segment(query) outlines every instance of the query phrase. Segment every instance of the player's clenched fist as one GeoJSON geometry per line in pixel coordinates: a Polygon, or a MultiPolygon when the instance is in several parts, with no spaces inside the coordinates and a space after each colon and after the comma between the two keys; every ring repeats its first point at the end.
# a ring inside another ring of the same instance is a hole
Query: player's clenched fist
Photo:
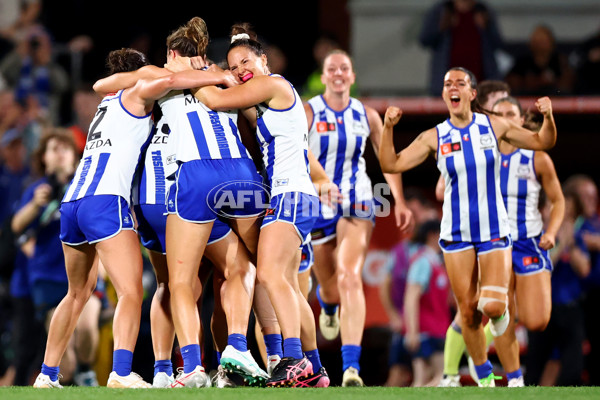
{"type": "Polygon", "coordinates": [[[552,115],[552,105],[551,101],[549,97],[543,97],[539,99],[538,99],[535,104],[539,112],[545,116],[548,117],[552,115]]]}
{"type": "Polygon", "coordinates": [[[386,111],[384,119],[384,124],[395,126],[398,122],[400,119],[402,115],[402,111],[400,108],[393,106],[389,106],[386,111]]]}

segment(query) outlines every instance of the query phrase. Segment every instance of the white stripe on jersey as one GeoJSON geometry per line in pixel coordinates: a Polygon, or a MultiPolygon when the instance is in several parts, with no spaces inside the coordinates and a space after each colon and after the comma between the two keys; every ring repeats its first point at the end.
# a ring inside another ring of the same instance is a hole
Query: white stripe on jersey
{"type": "MultiPolygon", "coordinates": [[[[282,193],[291,192],[301,192],[316,196],[316,190],[309,176],[307,152],[308,132],[307,121],[301,98],[290,83],[290,87],[294,94],[295,98],[294,104],[289,108],[284,110],[271,109],[261,104],[256,106],[258,115],[256,132],[262,150],[263,160],[269,181],[272,197],[282,193]]],[[[271,75],[280,78],[285,79],[277,75],[271,75]]]]}
{"type": "MultiPolygon", "coordinates": [[[[366,163],[363,156],[367,140],[370,134],[370,129],[364,105],[356,99],[351,98],[348,106],[343,111],[335,111],[328,106],[323,96],[319,95],[310,99],[308,103],[313,111],[313,119],[309,132],[309,146],[325,170],[329,178],[339,186],[344,198],[342,207],[347,209],[352,203],[371,200],[373,196],[371,182],[366,172],[366,163]]],[[[333,211],[324,204],[322,208],[324,217],[333,216],[333,211]]]]}
{"type": "Polygon", "coordinates": [[[141,117],[134,116],[125,109],[121,102],[122,90],[114,94],[106,96],[98,106],[98,110],[91,124],[84,152],[71,184],[63,199],[65,203],[89,196],[107,194],[122,196],[129,204],[131,200],[131,188],[135,171],[139,161],[141,152],[145,146],[153,126],[151,114],[141,117]]]}
{"type": "Polygon", "coordinates": [[[537,178],[534,166],[534,151],[518,149],[509,155],[501,154],[502,159],[500,177],[500,185],[506,207],[513,240],[518,240],[536,237],[542,232],[543,226],[542,217],[538,207],[540,194],[542,187],[537,178]]]}
{"type": "Polygon", "coordinates": [[[171,129],[162,117],[156,125],[156,129],[150,140],[150,143],[145,153],[145,158],[143,162],[143,169],[139,171],[139,175],[136,180],[133,192],[133,204],[165,204],[169,186],[174,181],[166,179],[169,175],[174,174],[177,168],[174,153],[173,155],[168,144],[168,140],[171,129]]]}
{"type": "Polygon", "coordinates": [[[437,165],[445,181],[445,188],[440,237],[447,241],[481,242],[509,235],[509,227],[505,208],[500,188],[500,157],[495,136],[487,115],[474,113],[473,121],[466,128],[456,128],[447,120],[437,126],[438,138],[437,165]]]}
{"type": "Polygon", "coordinates": [[[198,100],[188,91],[173,91],[158,101],[163,113],[163,117],[168,124],[172,132],[169,140],[179,163],[201,159],[250,158],[250,154],[243,145],[237,131],[235,122],[228,113],[214,111],[208,108],[198,100]]]}

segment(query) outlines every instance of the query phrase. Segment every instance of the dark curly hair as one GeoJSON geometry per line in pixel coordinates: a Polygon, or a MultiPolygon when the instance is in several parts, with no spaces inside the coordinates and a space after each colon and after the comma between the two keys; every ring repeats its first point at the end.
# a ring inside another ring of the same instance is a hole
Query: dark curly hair
{"type": "Polygon", "coordinates": [[[109,75],[120,72],[127,72],[136,70],[146,65],[150,65],[146,57],[142,52],[129,48],[122,48],[120,49],[111,51],[108,55],[106,65],[109,71],[109,75]]]}

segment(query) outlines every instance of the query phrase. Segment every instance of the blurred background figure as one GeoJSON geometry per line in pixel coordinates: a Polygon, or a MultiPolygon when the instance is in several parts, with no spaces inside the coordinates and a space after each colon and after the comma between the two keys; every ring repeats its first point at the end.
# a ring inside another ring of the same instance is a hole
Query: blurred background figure
{"type": "Polygon", "coordinates": [[[286,71],[287,67],[287,57],[282,49],[278,46],[274,44],[267,44],[264,50],[267,56],[269,69],[270,69],[271,73],[276,74],[284,75],[286,71]]]}
{"type": "Polygon", "coordinates": [[[2,0],[0,3],[0,59],[10,52],[17,44],[20,38],[24,36],[29,28],[36,22],[40,13],[42,5],[40,0],[2,0]]]}
{"type": "MultiPolygon", "coordinates": [[[[0,193],[3,193],[0,197],[0,220],[4,230],[4,223],[8,218],[12,218],[12,213],[21,196],[26,180],[30,172],[20,131],[16,127],[3,133],[0,139],[0,193]]],[[[6,227],[10,227],[9,223],[6,227]]]]}
{"type": "Polygon", "coordinates": [[[498,67],[495,52],[503,47],[503,41],[494,12],[484,2],[476,0],[444,0],[436,3],[426,14],[419,37],[421,45],[431,49],[432,53],[430,64],[429,94],[435,96],[440,95],[443,84],[443,78],[447,70],[453,67],[461,66],[473,72],[478,81],[501,78],[498,67]]]}
{"type": "Polygon", "coordinates": [[[417,228],[414,238],[414,245],[409,252],[409,267],[404,298],[404,346],[412,355],[413,387],[431,386],[437,386],[442,378],[444,363],[444,346],[446,330],[451,321],[449,302],[450,294],[450,287],[443,260],[438,243],[440,228],[440,222],[437,218],[423,223],[417,228]]]}
{"type": "MultiPolygon", "coordinates": [[[[405,347],[403,333],[405,327],[403,319],[405,292],[409,267],[409,253],[415,245],[409,237],[403,237],[391,250],[391,256],[386,266],[386,276],[380,287],[380,299],[389,319],[392,333],[389,356],[389,372],[385,386],[408,386],[413,382],[412,359],[405,347]]],[[[405,203],[412,213],[415,220],[415,233],[423,223],[429,220],[439,219],[439,212],[432,203],[418,187],[406,187],[404,191],[405,203]]]]}
{"type": "Polygon", "coordinates": [[[506,76],[505,79],[513,91],[513,95],[533,95],[537,96],[571,94],[573,89],[574,75],[566,55],[558,49],[553,31],[549,26],[539,25],[534,28],[529,39],[529,44],[527,52],[516,57],[514,64],[506,76]]]}
{"type": "Polygon", "coordinates": [[[576,226],[575,239],[577,243],[583,243],[588,251],[590,259],[590,272],[583,282],[584,297],[582,301],[585,324],[585,334],[590,346],[590,350],[586,357],[585,367],[589,375],[589,385],[600,385],[600,324],[597,317],[597,311],[600,306],[600,217],[598,213],[598,188],[594,181],[588,175],[578,174],[571,177],[564,183],[572,187],[582,206],[582,212],[577,221],[576,226]]]}
{"type": "MultiPolygon", "coordinates": [[[[583,295],[582,279],[590,274],[590,257],[585,244],[575,239],[575,233],[578,229],[577,218],[581,215],[583,208],[576,193],[571,186],[565,184],[563,189],[565,200],[565,213],[563,222],[557,234],[555,247],[549,251],[554,268],[551,279],[552,289],[552,308],[550,321],[546,329],[540,332],[530,331],[526,361],[525,385],[562,386],[575,386],[582,384],[583,358],[582,346],[584,339],[584,318],[581,304],[583,295]],[[545,371],[549,361],[550,368],[545,371]]],[[[546,201],[541,210],[546,222],[549,217],[550,204],[546,201]]]]}
{"type": "Polygon", "coordinates": [[[409,265],[408,255],[411,244],[408,239],[403,239],[396,244],[391,250],[391,256],[387,264],[387,274],[380,287],[380,299],[389,319],[389,327],[392,333],[389,353],[388,364],[389,370],[385,386],[398,387],[410,386],[412,379],[412,361],[410,355],[404,345],[404,339],[403,335],[404,325],[403,318],[404,298],[409,265]]]}
{"type": "Polygon", "coordinates": [[[573,54],[575,57],[575,75],[574,92],[577,94],[588,95],[600,93],[600,30],[599,30],[591,36],[587,38],[574,50],[573,54]]]}
{"type": "MultiPolygon", "coordinates": [[[[19,207],[12,220],[11,226],[21,250],[27,256],[27,275],[35,312],[33,316],[43,326],[47,327],[55,308],[66,294],[68,289],[68,284],[61,242],[59,238],[60,228],[60,215],[59,206],[68,185],[71,181],[79,158],[79,153],[69,130],[56,128],[45,133],[40,142],[40,146],[35,153],[32,161],[37,179],[25,189],[19,207]]],[[[101,304],[99,297],[92,296],[85,307],[76,329],[76,334],[63,360],[62,369],[65,382],[75,380],[78,385],[97,386],[95,375],[91,369],[96,353],[98,341],[98,326],[101,304]],[[86,377],[74,375],[79,365],[79,371],[86,377]]]]}
{"type": "Polygon", "coordinates": [[[20,200],[22,192],[28,180],[30,172],[21,133],[18,129],[12,129],[5,132],[0,139],[0,190],[3,195],[0,198],[2,225],[0,233],[0,258],[2,287],[8,290],[8,302],[3,304],[7,325],[4,332],[2,344],[7,346],[6,351],[6,369],[2,384],[24,386],[28,385],[33,372],[33,367],[41,357],[43,345],[43,326],[31,317],[34,313],[34,308],[29,288],[26,265],[26,257],[20,252],[15,243],[16,239],[11,228],[11,220],[20,200]]]}
{"type": "Polygon", "coordinates": [[[72,99],[72,119],[69,124],[68,127],[72,134],[79,152],[83,153],[87,138],[89,127],[96,113],[98,105],[102,99],[97,93],[93,91],[92,86],[83,84],[75,90],[72,99]]]}
{"type": "Polygon", "coordinates": [[[62,97],[69,89],[69,79],[64,68],[55,61],[53,55],[53,44],[50,36],[41,26],[31,29],[27,36],[20,40],[17,47],[3,59],[0,65],[0,72],[9,86],[15,90],[15,96],[17,101],[26,106],[29,110],[37,112],[38,116],[48,119],[52,124],[60,124],[60,108],[62,97]]]}

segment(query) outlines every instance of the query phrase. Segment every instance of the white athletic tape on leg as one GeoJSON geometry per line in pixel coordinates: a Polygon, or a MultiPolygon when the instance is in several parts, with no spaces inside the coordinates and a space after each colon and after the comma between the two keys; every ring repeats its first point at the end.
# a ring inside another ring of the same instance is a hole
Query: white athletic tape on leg
{"type": "Polygon", "coordinates": [[[481,292],[485,291],[494,292],[500,293],[505,295],[505,299],[503,300],[491,297],[480,296],[477,306],[477,310],[483,313],[483,309],[488,303],[495,302],[499,302],[503,303],[506,308],[507,302],[507,298],[508,288],[503,287],[499,286],[481,286],[481,292]]]}
{"type": "Polygon", "coordinates": [[[486,291],[486,290],[489,291],[500,292],[498,293],[508,294],[508,288],[499,286],[495,286],[491,285],[489,286],[485,286],[481,287],[481,292],[486,291]]]}

